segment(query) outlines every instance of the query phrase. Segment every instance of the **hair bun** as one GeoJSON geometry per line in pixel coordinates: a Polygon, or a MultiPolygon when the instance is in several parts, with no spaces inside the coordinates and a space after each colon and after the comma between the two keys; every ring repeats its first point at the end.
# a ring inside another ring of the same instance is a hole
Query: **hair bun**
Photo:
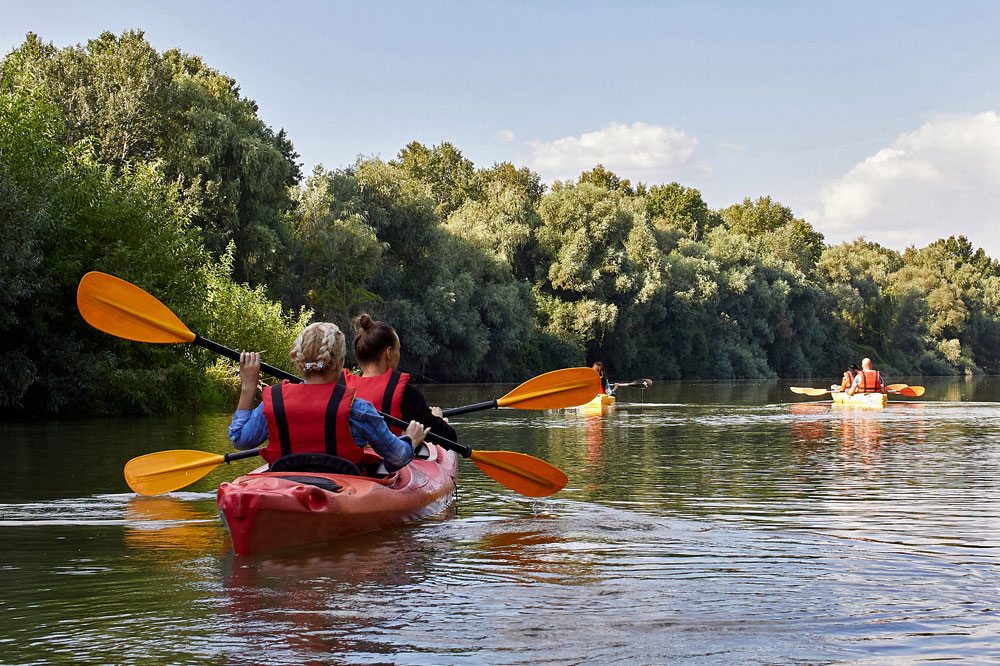
{"type": "Polygon", "coordinates": [[[375,322],[372,319],[367,313],[362,313],[362,314],[354,318],[354,324],[362,330],[366,331],[373,327],[375,322]]]}

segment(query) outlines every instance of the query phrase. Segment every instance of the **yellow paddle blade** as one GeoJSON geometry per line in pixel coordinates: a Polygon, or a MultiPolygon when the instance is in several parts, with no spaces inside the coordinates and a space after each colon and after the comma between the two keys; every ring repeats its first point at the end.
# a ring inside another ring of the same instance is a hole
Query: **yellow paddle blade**
{"type": "Polygon", "coordinates": [[[827,389],[823,389],[804,387],[790,387],[791,391],[798,394],[802,394],[812,396],[820,396],[831,392],[827,389]]]}
{"type": "Polygon", "coordinates": [[[561,470],[546,462],[530,455],[507,451],[472,451],[470,458],[484,473],[508,488],[522,495],[530,497],[546,497],[560,491],[567,484],[567,477],[561,470]]]}
{"type": "Polygon", "coordinates": [[[95,271],[86,274],[80,281],[77,294],[78,309],[86,322],[97,329],[115,336],[135,341],[157,343],[193,342],[196,337],[176,315],[154,297],[140,288],[122,279],[100,272],[95,271]]]}
{"type": "Polygon", "coordinates": [[[192,450],[170,450],[147,454],[134,458],[125,465],[124,474],[127,483],[132,490],[143,495],[156,495],[180,489],[187,486],[205,476],[225,461],[224,455],[192,450]]]}
{"type": "Polygon", "coordinates": [[[589,402],[602,390],[601,381],[597,372],[591,368],[579,367],[556,370],[540,375],[523,383],[497,401],[497,406],[509,406],[521,409],[534,409],[538,410],[555,409],[577,406],[589,402]]]}
{"type": "Polygon", "coordinates": [[[886,386],[885,389],[891,392],[895,391],[899,391],[909,386],[904,383],[902,384],[891,384],[886,386]]]}

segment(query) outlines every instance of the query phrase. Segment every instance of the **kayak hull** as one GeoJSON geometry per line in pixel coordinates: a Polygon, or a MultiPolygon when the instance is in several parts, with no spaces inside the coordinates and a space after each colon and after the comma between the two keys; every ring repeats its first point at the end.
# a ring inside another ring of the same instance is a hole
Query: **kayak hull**
{"type": "Polygon", "coordinates": [[[616,397],[601,393],[589,402],[579,406],[578,409],[583,412],[590,413],[602,413],[614,406],[616,397]]]}
{"type": "Polygon", "coordinates": [[[454,453],[429,444],[430,456],[427,460],[415,459],[407,466],[383,479],[340,474],[301,472],[255,472],[220,485],[217,495],[218,510],[232,537],[234,552],[238,555],[251,555],[332,542],[346,535],[400,525],[438,513],[450,504],[455,494],[457,461],[454,453]]]}
{"type": "Polygon", "coordinates": [[[885,393],[856,393],[852,396],[842,391],[836,391],[832,393],[833,403],[865,408],[885,408],[888,402],[888,395],[885,393]]]}

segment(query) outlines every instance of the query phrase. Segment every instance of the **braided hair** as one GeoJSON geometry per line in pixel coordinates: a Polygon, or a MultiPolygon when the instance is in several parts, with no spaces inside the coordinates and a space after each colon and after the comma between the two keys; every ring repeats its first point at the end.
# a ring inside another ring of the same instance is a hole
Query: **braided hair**
{"type": "Polygon", "coordinates": [[[327,322],[317,322],[306,327],[297,337],[290,351],[289,356],[302,374],[307,375],[313,373],[322,373],[328,368],[343,363],[345,352],[345,337],[341,330],[334,324],[327,322]]]}

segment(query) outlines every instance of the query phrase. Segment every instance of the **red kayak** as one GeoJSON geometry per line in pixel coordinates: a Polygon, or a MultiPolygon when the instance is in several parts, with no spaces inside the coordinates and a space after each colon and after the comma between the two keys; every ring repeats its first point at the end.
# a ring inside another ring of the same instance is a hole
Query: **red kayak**
{"type": "Polygon", "coordinates": [[[328,542],[345,535],[398,525],[438,513],[452,502],[456,486],[456,454],[435,445],[430,445],[428,459],[415,459],[405,467],[382,479],[344,474],[287,471],[277,472],[255,472],[220,485],[216,503],[222,518],[232,536],[234,552],[239,555],[249,555],[328,542]]]}

